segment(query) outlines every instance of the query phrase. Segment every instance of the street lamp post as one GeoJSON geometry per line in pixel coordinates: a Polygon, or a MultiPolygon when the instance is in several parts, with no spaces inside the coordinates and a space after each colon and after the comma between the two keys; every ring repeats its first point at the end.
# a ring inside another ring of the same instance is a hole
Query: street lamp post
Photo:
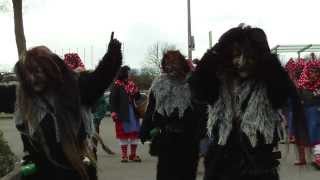
{"type": "Polygon", "coordinates": [[[188,59],[192,60],[192,51],[193,45],[191,33],[191,20],[190,5],[190,0],[187,0],[188,12],[188,59]]]}
{"type": "Polygon", "coordinates": [[[209,31],[209,50],[212,46],[212,31],[209,31]]]}

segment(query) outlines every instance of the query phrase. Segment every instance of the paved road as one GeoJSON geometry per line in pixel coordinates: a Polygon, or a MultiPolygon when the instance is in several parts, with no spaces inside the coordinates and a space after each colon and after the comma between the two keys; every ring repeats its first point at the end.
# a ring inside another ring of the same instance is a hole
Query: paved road
{"type": "MultiPolygon", "coordinates": [[[[99,148],[98,155],[99,160],[98,162],[99,170],[98,168],[99,175],[99,179],[104,180],[106,179],[111,180],[151,180],[155,179],[156,165],[156,158],[150,157],[148,154],[148,145],[140,145],[138,150],[141,157],[142,157],[143,161],[142,163],[125,163],[127,164],[120,163],[120,158],[119,153],[115,155],[108,155],[99,148]]],[[[293,166],[292,163],[294,160],[294,151],[292,147],[288,149],[285,145],[282,149],[283,149],[283,154],[288,154],[282,160],[280,170],[281,180],[320,180],[320,171],[315,169],[309,165],[302,168],[293,166]]],[[[21,153],[22,145],[16,130],[15,131],[13,120],[6,118],[8,119],[0,119],[0,128],[4,133],[7,140],[14,153],[19,157],[21,157],[21,153]]],[[[106,118],[101,124],[101,135],[104,140],[114,151],[119,152],[118,143],[115,138],[114,127],[113,123],[110,119],[106,118]]],[[[198,175],[198,180],[202,179],[203,169],[202,164],[200,163],[198,175]]]]}

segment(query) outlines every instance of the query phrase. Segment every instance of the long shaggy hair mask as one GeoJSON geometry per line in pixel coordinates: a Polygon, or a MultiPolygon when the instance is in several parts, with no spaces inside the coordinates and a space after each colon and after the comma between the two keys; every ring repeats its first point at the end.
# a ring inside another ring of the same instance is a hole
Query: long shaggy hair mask
{"type": "Polygon", "coordinates": [[[218,97],[219,93],[220,81],[219,76],[222,75],[233,78],[238,75],[242,71],[246,72],[248,78],[253,79],[266,84],[268,97],[274,109],[277,109],[281,108],[287,104],[290,97],[295,116],[293,123],[299,133],[297,138],[305,142],[307,138],[305,122],[302,108],[297,91],[285,70],[282,66],[276,54],[272,54],[270,50],[265,32],[261,29],[248,26],[240,26],[238,27],[232,28],[223,34],[215,45],[204,54],[195,71],[189,80],[193,98],[197,101],[210,104],[214,104],[218,97]],[[243,65],[241,68],[235,63],[234,58],[241,56],[243,65]]]}
{"type": "Polygon", "coordinates": [[[53,96],[54,102],[55,113],[58,125],[62,148],[68,161],[73,169],[79,173],[84,180],[88,178],[81,156],[84,154],[83,141],[79,137],[80,128],[83,122],[82,122],[80,114],[80,94],[77,75],[73,71],[68,68],[60,57],[53,53],[47,48],[43,46],[36,47],[27,51],[24,59],[16,63],[15,70],[20,85],[17,89],[17,105],[19,107],[24,120],[27,124],[33,117],[33,112],[37,111],[32,104],[35,96],[42,97],[43,94],[40,94],[34,91],[34,84],[30,83],[29,77],[38,73],[37,69],[41,68],[41,71],[47,79],[43,82],[46,88],[44,94],[49,93],[50,96],[53,96]]]}

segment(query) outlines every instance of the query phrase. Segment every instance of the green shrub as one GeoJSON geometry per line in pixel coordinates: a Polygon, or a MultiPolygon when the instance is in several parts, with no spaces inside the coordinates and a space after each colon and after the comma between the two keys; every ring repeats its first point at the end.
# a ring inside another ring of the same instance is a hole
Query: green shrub
{"type": "Polygon", "coordinates": [[[10,149],[10,148],[7,142],[4,139],[3,134],[0,130],[0,177],[2,177],[4,176],[14,169],[16,158],[15,156],[10,149]]]}

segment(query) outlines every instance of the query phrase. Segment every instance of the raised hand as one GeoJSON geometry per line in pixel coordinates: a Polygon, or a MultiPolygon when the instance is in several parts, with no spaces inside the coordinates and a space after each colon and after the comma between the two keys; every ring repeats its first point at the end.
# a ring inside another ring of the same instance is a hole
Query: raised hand
{"type": "Polygon", "coordinates": [[[108,52],[112,52],[116,51],[121,52],[121,45],[120,41],[116,40],[118,39],[113,39],[111,40],[110,41],[108,47],[108,52]]]}
{"type": "Polygon", "coordinates": [[[112,32],[111,35],[110,41],[108,47],[108,52],[112,54],[113,55],[117,55],[121,54],[121,45],[120,41],[119,41],[116,39],[114,39],[114,32],[112,32]]]}

